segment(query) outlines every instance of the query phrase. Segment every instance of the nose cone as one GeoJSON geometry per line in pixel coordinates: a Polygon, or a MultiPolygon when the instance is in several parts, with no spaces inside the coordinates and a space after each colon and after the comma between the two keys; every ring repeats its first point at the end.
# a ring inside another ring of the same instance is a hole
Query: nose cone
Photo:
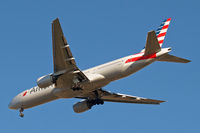
{"type": "Polygon", "coordinates": [[[21,101],[19,96],[16,96],[16,98],[15,96],[9,104],[8,107],[11,109],[19,109],[21,105],[21,101]]]}

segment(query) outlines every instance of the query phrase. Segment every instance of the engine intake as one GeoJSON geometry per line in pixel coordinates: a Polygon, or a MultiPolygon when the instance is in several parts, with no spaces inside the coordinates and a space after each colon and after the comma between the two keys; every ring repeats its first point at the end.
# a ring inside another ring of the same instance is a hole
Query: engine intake
{"type": "Polygon", "coordinates": [[[41,77],[37,79],[37,85],[41,88],[45,88],[55,83],[56,82],[56,78],[51,74],[47,75],[41,77]]]}
{"type": "Polygon", "coordinates": [[[74,112],[79,113],[85,112],[86,111],[90,109],[91,109],[91,107],[88,101],[89,100],[84,100],[82,101],[81,101],[73,105],[73,108],[74,112]]]}

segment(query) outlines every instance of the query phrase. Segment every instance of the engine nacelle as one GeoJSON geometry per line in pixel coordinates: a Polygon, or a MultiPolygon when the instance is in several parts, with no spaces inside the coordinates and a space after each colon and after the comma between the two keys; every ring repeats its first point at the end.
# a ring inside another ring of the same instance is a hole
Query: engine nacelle
{"type": "Polygon", "coordinates": [[[37,84],[40,88],[44,88],[49,86],[55,83],[55,78],[50,74],[48,75],[46,75],[41,77],[37,79],[37,84]]]}
{"type": "Polygon", "coordinates": [[[73,108],[74,112],[79,113],[85,112],[86,111],[90,109],[91,109],[91,107],[88,102],[87,100],[82,100],[84,101],[81,101],[73,105],[73,108]]]}

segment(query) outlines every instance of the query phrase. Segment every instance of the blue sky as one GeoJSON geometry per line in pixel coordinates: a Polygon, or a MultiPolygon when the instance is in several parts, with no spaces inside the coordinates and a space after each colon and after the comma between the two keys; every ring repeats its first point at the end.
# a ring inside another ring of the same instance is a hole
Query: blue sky
{"type": "Polygon", "coordinates": [[[199,96],[200,92],[199,85],[199,51],[200,47],[199,42],[199,23],[200,19],[199,14],[199,0],[189,1],[184,0],[180,1],[169,0],[167,1],[154,0],[148,1],[142,0],[138,1],[126,0],[86,0],[82,1],[66,0],[46,0],[41,1],[37,0],[25,0],[11,1],[0,1],[0,33],[1,85],[0,102],[1,106],[0,123],[1,127],[0,132],[16,132],[25,133],[46,132],[50,133],[59,132],[93,132],[97,133],[108,132],[122,133],[120,132],[159,133],[179,132],[183,133],[194,132],[199,132],[200,118],[199,96]],[[25,116],[22,120],[18,115],[18,111],[8,109],[8,104],[13,97],[22,91],[36,85],[36,79],[41,76],[52,72],[53,68],[52,61],[51,21],[59,16],[64,33],[67,39],[77,63],[80,69],[85,69],[125,56],[139,52],[145,46],[146,36],[148,31],[157,29],[162,20],[171,16],[172,20],[164,42],[163,47],[172,47],[172,54],[193,60],[187,64],[179,64],[173,63],[157,62],[129,77],[112,83],[103,89],[150,98],[166,100],[167,102],[158,106],[152,105],[142,105],[115,103],[106,103],[102,106],[96,106],[90,111],[80,114],[73,113],[72,105],[79,100],[75,99],[63,99],[25,110],[25,116]]]}

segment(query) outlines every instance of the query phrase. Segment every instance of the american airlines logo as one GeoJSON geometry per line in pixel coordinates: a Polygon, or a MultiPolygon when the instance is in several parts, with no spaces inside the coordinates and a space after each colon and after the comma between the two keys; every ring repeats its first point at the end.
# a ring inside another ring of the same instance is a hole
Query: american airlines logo
{"type": "Polygon", "coordinates": [[[24,96],[26,96],[29,90],[29,94],[30,94],[42,91],[43,90],[44,90],[55,87],[54,83],[53,85],[51,85],[45,88],[41,88],[37,86],[32,88],[31,89],[24,92],[23,95],[24,96]]]}

